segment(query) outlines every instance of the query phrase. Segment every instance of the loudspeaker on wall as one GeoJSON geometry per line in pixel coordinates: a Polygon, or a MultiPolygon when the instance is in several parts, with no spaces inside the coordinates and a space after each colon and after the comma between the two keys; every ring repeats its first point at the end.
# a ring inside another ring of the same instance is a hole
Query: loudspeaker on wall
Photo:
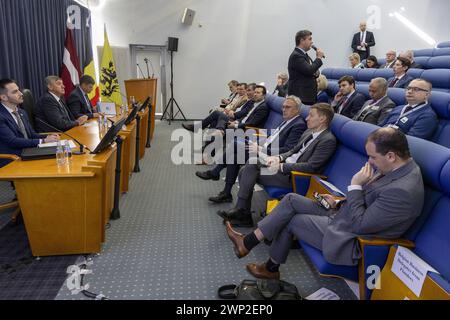
{"type": "Polygon", "coordinates": [[[195,11],[188,8],[185,8],[182,19],[181,23],[188,25],[192,25],[195,15],[195,11]]]}
{"type": "Polygon", "coordinates": [[[168,51],[178,52],[178,38],[170,37],[168,39],[168,51]]]}

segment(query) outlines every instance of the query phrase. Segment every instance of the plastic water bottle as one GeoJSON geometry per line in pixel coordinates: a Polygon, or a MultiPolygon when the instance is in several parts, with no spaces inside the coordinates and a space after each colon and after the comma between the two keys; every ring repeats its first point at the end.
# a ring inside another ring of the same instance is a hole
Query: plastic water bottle
{"type": "Polygon", "coordinates": [[[57,142],[56,157],[56,161],[58,166],[64,166],[66,163],[65,153],[60,141],[57,142]]]}
{"type": "Polygon", "coordinates": [[[73,159],[72,158],[72,152],[69,141],[67,140],[66,139],[64,151],[64,156],[67,164],[71,164],[73,159]]]}
{"type": "Polygon", "coordinates": [[[106,116],[104,116],[103,119],[103,126],[104,130],[108,130],[108,120],[106,116]]]}
{"type": "Polygon", "coordinates": [[[101,113],[97,119],[98,121],[99,131],[102,132],[103,120],[103,115],[102,117],[101,113]]]}

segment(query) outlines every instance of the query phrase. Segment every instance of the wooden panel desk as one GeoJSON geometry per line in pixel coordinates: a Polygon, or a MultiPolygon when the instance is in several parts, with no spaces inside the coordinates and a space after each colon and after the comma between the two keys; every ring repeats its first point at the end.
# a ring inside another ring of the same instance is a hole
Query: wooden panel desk
{"type": "Polygon", "coordinates": [[[153,109],[152,107],[151,122],[151,131],[150,135],[153,139],[153,135],[155,126],[155,114],[157,99],[157,83],[158,79],[154,78],[149,79],[135,79],[125,80],[126,94],[128,98],[128,101],[130,101],[130,96],[134,96],[137,100],[143,102],[149,95],[152,99],[151,101],[153,109]]]}
{"type": "Polygon", "coordinates": [[[140,119],[140,132],[139,149],[140,159],[142,159],[145,155],[147,138],[149,110],[147,107],[144,111],[139,113],[140,119]]]}
{"type": "MultiPolygon", "coordinates": [[[[0,179],[14,181],[17,195],[21,208],[33,255],[38,256],[60,255],[90,253],[97,253],[101,251],[101,243],[105,241],[105,227],[113,207],[114,195],[114,176],[117,150],[115,143],[99,154],[74,155],[72,162],[69,166],[57,167],[55,159],[31,161],[15,161],[0,169],[0,179]]],[[[92,150],[97,146],[102,137],[96,120],[90,120],[86,125],[69,130],[68,133],[80,141],[92,150]]]]}

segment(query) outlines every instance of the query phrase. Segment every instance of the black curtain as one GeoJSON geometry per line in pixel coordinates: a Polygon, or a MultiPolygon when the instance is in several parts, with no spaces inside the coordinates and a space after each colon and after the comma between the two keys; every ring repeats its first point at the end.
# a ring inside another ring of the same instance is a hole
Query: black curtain
{"type": "Polygon", "coordinates": [[[90,18],[90,11],[71,0],[0,0],[0,78],[11,78],[17,80],[21,88],[29,88],[33,93],[36,99],[45,92],[43,81],[47,75],[59,75],[62,63],[67,20],[68,16],[67,12],[68,6],[75,5],[80,7],[81,20],[80,29],[74,29],[75,40],[82,71],[84,66],[86,57],[86,46],[85,39],[91,39],[91,29],[86,27],[87,23],[90,18]]]}

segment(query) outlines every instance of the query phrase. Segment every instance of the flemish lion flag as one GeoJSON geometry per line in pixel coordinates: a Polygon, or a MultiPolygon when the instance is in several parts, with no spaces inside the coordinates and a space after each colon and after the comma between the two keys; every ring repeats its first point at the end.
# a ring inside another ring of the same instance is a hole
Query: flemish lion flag
{"type": "MultiPolygon", "coordinates": [[[[88,75],[95,79],[96,79],[95,68],[93,57],[92,45],[91,22],[91,16],[89,15],[87,19],[86,26],[87,29],[85,35],[85,51],[86,49],[85,55],[86,59],[84,67],[84,75],[88,75]]],[[[100,96],[99,87],[95,84],[92,91],[88,96],[93,106],[96,106],[99,100],[100,96]]]]}
{"type": "Polygon", "coordinates": [[[100,70],[100,84],[101,100],[104,102],[113,102],[117,105],[122,105],[122,100],[120,92],[119,85],[113,56],[111,48],[109,42],[105,25],[104,38],[104,43],[102,59],[100,70]]]}

